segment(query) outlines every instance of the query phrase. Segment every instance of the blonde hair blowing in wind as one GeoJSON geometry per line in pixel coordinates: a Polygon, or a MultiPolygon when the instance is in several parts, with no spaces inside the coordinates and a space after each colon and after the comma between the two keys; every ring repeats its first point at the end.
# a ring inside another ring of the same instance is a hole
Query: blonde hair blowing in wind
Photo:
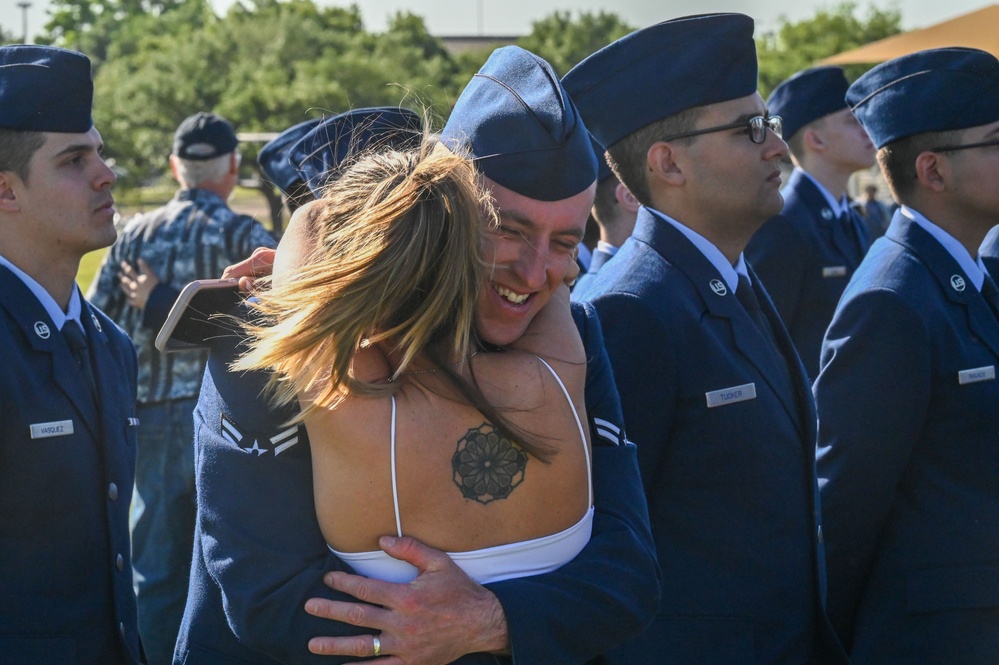
{"type": "Polygon", "coordinates": [[[352,360],[362,345],[382,344],[402,358],[392,377],[397,378],[420,353],[439,368],[469,357],[475,305],[484,272],[480,246],[487,223],[496,224],[492,207],[480,187],[472,161],[426,142],[418,152],[390,151],[363,156],[327,189],[313,214],[313,236],[317,245],[297,272],[261,294],[256,308],[262,316],[246,326],[250,335],[249,351],[232,365],[235,370],[270,370],[277,403],[289,403],[307,392],[314,401],[296,420],[302,420],[312,409],[336,406],[347,394],[384,395],[392,392],[397,385],[362,382],[351,375],[352,360]]]}

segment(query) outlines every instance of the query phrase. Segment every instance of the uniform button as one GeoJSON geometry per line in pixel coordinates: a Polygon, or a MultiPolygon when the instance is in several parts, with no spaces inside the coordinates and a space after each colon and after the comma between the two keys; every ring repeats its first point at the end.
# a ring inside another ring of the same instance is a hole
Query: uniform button
{"type": "Polygon", "coordinates": [[[116,484],[112,482],[109,486],[108,491],[108,496],[111,501],[116,501],[118,497],[118,489],[116,484]]]}
{"type": "Polygon", "coordinates": [[[125,633],[125,628],[123,622],[120,622],[119,624],[119,628],[120,632],[124,637],[125,633]]]}
{"type": "Polygon", "coordinates": [[[817,535],[817,539],[819,544],[823,544],[823,531],[821,526],[818,527],[817,535]]]}
{"type": "Polygon", "coordinates": [[[118,554],[116,558],[116,566],[119,571],[123,571],[124,567],[124,559],[122,555],[118,554]]]}

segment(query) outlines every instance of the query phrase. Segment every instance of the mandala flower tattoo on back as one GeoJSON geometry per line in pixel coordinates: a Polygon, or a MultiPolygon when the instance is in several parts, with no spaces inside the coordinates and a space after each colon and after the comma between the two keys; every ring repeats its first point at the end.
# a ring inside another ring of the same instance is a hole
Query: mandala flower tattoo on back
{"type": "Polygon", "coordinates": [[[457,448],[452,458],[453,479],[465,498],[486,504],[494,500],[506,498],[523,480],[528,457],[518,443],[507,438],[486,422],[481,427],[470,429],[458,442],[457,448]]]}

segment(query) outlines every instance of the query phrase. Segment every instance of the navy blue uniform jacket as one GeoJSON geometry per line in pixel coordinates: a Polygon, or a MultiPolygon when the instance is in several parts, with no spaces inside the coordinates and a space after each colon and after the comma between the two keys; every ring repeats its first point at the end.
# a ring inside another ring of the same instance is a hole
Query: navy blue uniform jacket
{"type": "Polygon", "coordinates": [[[852,640],[851,659],[859,665],[929,664],[982,665],[999,663],[999,384],[999,323],[952,256],[930,234],[897,212],[885,237],[876,241],[845,293],[823,345],[822,370],[815,385],[819,422],[819,470],[827,538],[830,616],[846,641],[852,640]]]}
{"type": "Polygon", "coordinates": [[[0,382],[0,660],[5,665],[73,664],[106,665],[140,662],[130,551],[128,514],[134,478],[136,430],[136,358],[131,342],[111,320],[84,301],[81,318],[87,337],[101,404],[95,402],[60,331],[25,284],[7,268],[0,265],[0,344],[3,360],[0,382]]]}
{"type": "Polygon", "coordinates": [[[599,249],[593,251],[590,263],[589,270],[579,276],[575,285],[574,290],[582,289],[586,288],[586,284],[592,281],[601,268],[613,257],[613,255],[599,249]]]}
{"type": "Polygon", "coordinates": [[[815,470],[815,430],[813,405],[804,372],[769,299],[756,278],[753,284],[790,370],[793,386],[788,386],[764,338],[715,268],[685,236],[643,206],[634,233],[587,290],[572,297],[591,300],[598,310],[631,438],[637,446],[664,589],[657,620],[643,635],[616,654],[620,663],[693,663],[707,665],[838,663],[845,659],[822,610],[824,576],[815,470]]]}
{"type": "MultiPolygon", "coordinates": [[[[761,279],[791,337],[809,376],[814,380],[818,373],[821,344],[840,297],[851,277],[863,258],[863,253],[842,222],[835,217],[824,196],[808,177],[797,170],[782,191],[786,202],[782,212],[767,222],[752,238],[745,251],[745,256],[761,279]]],[[[855,226],[859,230],[863,224],[857,218],[855,226]]],[[[861,241],[866,252],[866,235],[861,241]]]]}
{"type": "MultiPolygon", "coordinates": [[[[320,581],[325,570],[350,570],[330,553],[315,519],[310,458],[304,427],[289,435],[279,425],[290,413],[268,412],[259,398],[263,375],[235,375],[225,370],[234,353],[233,335],[212,349],[196,414],[196,465],[199,501],[196,539],[189,598],[175,656],[175,664],[212,664],[333,663],[357,659],[309,655],[306,642],[314,636],[371,632],[306,615],[303,606],[308,597],[337,597],[320,581]],[[294,439],[297,443],[277,451],[294,439]]],[[[519,665],[553,665],[585,662],[649,624],[659,599],[660,584],[633,444],[623,444],[620,406],[593,308],[572,307],[588,354],[586,401],[593,443],[593,477],[596,512],[591,542],[574,560],[553,573],[488,585],[505,608],[514,660],[519,665]]],[[[481,654],[462,657],[461,663],[495,663],[507,660],[481,654]]]]}

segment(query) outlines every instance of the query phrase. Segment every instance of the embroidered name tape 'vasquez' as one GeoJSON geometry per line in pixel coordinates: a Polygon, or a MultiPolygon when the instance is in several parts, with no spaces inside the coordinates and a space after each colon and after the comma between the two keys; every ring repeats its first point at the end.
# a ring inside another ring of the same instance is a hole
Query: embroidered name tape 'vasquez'
{"type": "Polygon", "coordinates": [[[846,266],[829,266],[827,267],[823,267],[822,272],[822,277],[825,278],[842,277],[847,275],[847,270],[846,266]]]}
{"type": "Polygon", "coordinates": [[[958,372],[959,385],[963,385],[977,382],[995,380],[996,377],[995,366],[983,366],[985,367],[963,370],[958,372]]]}
{"type": "Polygon", "coordinates": [[[55,421],[46,423],[30,424],[30,433],[31,439],[39,439],[53,437],[66,436],[74,433],[73,420],[64,420],[62,421],[55,421]]]}
{"type": "Polygon", "coordinates": [[[711,408],[744,401],[755,399],[756,395],[755,382],[743,385],[727,388],[705,393],[708,408],[711,408]]]}

